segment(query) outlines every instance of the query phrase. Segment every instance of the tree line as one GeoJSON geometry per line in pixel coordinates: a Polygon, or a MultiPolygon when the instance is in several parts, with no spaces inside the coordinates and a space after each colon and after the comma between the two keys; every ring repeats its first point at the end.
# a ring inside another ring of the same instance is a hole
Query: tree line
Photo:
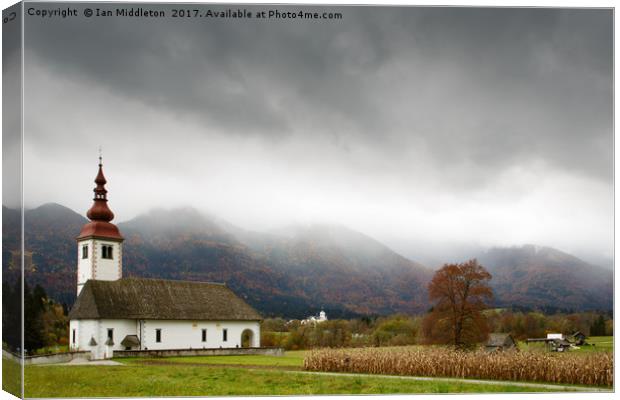
{"type": "MultiPolygon", "coordinates": [[[[435,336],[425,329],[425,316],[392,315],[382,317],[342,320],[330,320],[322,323],[302,325],[299,320],[288,321],[281,318],[273,318],[264,320],[261,327],[261,345],[282,347],[288,350],[295,350],[328,347],[336,348],[345,347],[376,347],[421,344],[447,344],[452,343],[435,336]]],[[[493,332],[509,333],[517,340],[545,337],[547,333],[562,333],[568,335],[578,331],[588,336],[613,336],[613,320],[603,314],[592,312],[547,315],[537,311],[524,312],[507,309],[492,309],[484,312],[487,322],[486,334],[493,332]]],[[[476,341],[470,344],[475,345],[485,342],[487,338],[482,331],[476,341]]]]}
{"type": "Polygon", "coordinates": [[[3,281],[2,290],[3,347],[14,352],[19,352],[22,348],[21,328],[22,324],[22,303],[23,305],[23,326],[24,330],[23,347],[25,354],[31,354],[55,351],[49,349],[67,348],[69,327],[66,306],[57,303],[48,297],[45,291],[40,285],[35,285],[33,289],[25,282],[23,288],[23,304],[22,300],[22,284],[19,280],[13,285],[3,281]]]}
{"type": "Polygon", "coordinates": [[[494,296],[489,285],[491,274],[474,259],[459,264],[447,264],[437,271],[429,284],[429,299],[434,306],[424,315],[416,316],[399,315],[345,320],[332,320],[319,323],[302,324],[299,320],[286,321],[280,318],[268,319],[263,322],[261,332],[261,344],[265,346],[279,346],[289,350],[325,347],[346,347],[389,346],[419,344],[449,344],[459,348],[473,347],[485,341],[491,332],[510,333],[515,339],[538,338],[545,337],[547,333],[562,333],[568,335],[579,331],[589,336],[613,336],[613,321],[604,314],[592,312],[547,315],[539,311],[524,312],[507,309],[490,309],[488,305],[494,296]]]}
{"type": "MultiPolygon", "coordinates": [[[[425,314],[416,316],[406,315],[378,316],[351,319],[339,319],[316,323],[303,324],[298,320],[288,321],[282,318],[267,319],[262,322],[261,341],[262,346],[276,346],[288,349],[305,349],[323,347],[395,346],[417,344],[451,344],[457,347],[471,347],[485,341],[490,332],[511,333],[515,339],[540,338],[551,332],[569,334],[579,331],[589,336],[613,336],[613,321],[607,314],[591,312],[547,314],[540,311],[522,311],[507,309],[490,309],[487,305],[492,298],[492,292],[488,284],[492,276],[475,259],[459,264],[447,264],[437,271],[429,285],[429,299],[434,306],[425,314]]],[[[24,348],[27,354],[54,351],[68,346],[68,320],[66,307],[51,300],[39,284],[32,288],[26,283],[23,290],[24,336],[24,348]]],[[[21,338],[22,311],[21,280],[12,285],[3,281],[3,347],[17,352],[22,347],[21,338]]]]}

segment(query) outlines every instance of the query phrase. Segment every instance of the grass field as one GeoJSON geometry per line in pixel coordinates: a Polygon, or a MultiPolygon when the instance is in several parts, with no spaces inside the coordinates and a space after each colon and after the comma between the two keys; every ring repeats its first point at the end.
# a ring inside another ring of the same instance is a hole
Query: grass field
{"type": "Polygon", "coordinates": [[[179,357],[166,357],[165,359],[153,358],[121,358],[115,360],[128,365],[163,362],[171,364],[200,364],[223,365],[257,366],[284,367],[302,368],[303,364],[303,360],[308,351],[287,351],[284,356],[277,357],[275,356],[251,355],[235,356],[201,356],[179,357]]]}
{"type": "Polygon", "coordinates": [[[21,371],[20,364],[16,361],[2,357],[2,389],[18,397],[21,397],[21,371]]]}
{"type": "Polygon", "coordinates": [[[508,384],[480,384],[439,381],[413,381],[376,377],[324,376],[304,374],[293,371],[264,370],[206,365],[201,367],[179,363],[174,365],[77,366],[27,366],[26,371],[26,397],[92,397],[173,396],[273,395],[346,394],[441,393],[520,392],[552,391],[544,388],[526,388],[508,384]]]}
{"type": "Polygon", "coordinates": [[[604,351],[613,352],[613,336],[600,336],[598,337],[591,337],[586,339],[586,343],[590,343],[590,346],[582,346],[574,352],[587,352],[604,351]]]}
{"type": "MultiPolygon", "coordinates": [[[[123,397],[146,396],[215,396],[238,395],[381,394],[449,393],[520,392],[543,392],[560,390],[541,387],[529,387],[503,382],[488,384],[440,380],[420,381],[385,377],[315,375],[301,371],[307,351],[289,351],[283,357],[254,355],[246,356],[212,356],[149,358],[134,358],[114,359],[124,364],[116,366],[91,366],[69,365],[27,366],[25,371],[26,397],[123,397]]],[[[595,339],[597,349],[611,349],[612,337],[595,339]]],[[[3,374],[8,367],[3,359],[3,374]]]]}

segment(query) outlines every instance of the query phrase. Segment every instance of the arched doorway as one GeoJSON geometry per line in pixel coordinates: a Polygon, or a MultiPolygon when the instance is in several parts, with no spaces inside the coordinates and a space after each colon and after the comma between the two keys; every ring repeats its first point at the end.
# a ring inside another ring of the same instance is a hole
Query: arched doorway
{"type": "Polygon", "coordinates": [[[241,337],[241,344],[243,348],[246,348],[253,347],[254,343],[254,334],[252,330],[250,329],[246,329],[242,332],[241,337]]]}

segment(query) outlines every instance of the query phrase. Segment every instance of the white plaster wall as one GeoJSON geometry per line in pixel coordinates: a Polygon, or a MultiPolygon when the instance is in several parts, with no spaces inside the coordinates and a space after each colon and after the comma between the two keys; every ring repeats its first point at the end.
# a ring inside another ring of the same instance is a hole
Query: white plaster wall
{"type": "Polygon", "coordinates": [[[98,359],[105,358],[105,352],[106,348],[105,343],[107,340],[107,329],[110,328],[114,329],[113,340],[114,344],[112,350],[122,350],[126,349],[120,344],[126,335],[137,335],[137,324],[135,320],[70,320],[70,343],[72,350],[90,350],[92,353],[92,359],[98,359]],[[77,329],[77,346],[73,346],[71,342],[73,328],[77,329]],[[97,346],[90,346],[89,343],[92,336],[96,339],[97,346]]]}
{"type": "Polygon", "coordinates": [[[210,348],[228,348],[241,347],[241,334],[246,329],[252,330],[253,334],[253,342],[251,347],[260,347],[260,326],[258,321],[224,321],[220,322],[208,321],[181,321],[159,320],[145,320],[142,326],[142,349],[156,350],[165,349],[210,348]],[[156,329],[161,329],[161,343],[156,343],[156,329]],[[202,343],[202,329],[207,329],[207,341],[202,343]],[[228,330],[227,341],[223,342],[223,328],[228,330]]]}
{"type": "Polygon", "coordinates": [[[90,279],[105,280],[116,280],[122,278],[122,242],[117,242],[98,239],[87,239],[78,242],[78,260],[77,264],[78,268],[78,285],[77,290],[78,296],[85,282],[90,279]],[[102,245],[109,245],[113,247],[113,259],[104,259],[101,257],[102,253],[101,248],[102,245]],[[87,260],[82,258],[82,245],[88,245],[89,251],[87,260]]]}
{"type": "Polygon", "coordinates": [[[98,343],[97,336],[97,330],[98,320],[71,320],[70,322],[69,339],[70,349],[76,351],[92,351],[91,358],[97,358],[97,347],[90,346],[89,344],[91,336],[95,337],[98,343]],[[73,330],[76,329],[76,340],[73,344],[73,330]]]}
{"type": "Polygon", "coordinates": [[[119,242],[96,239],[93,241],[95,248],[94,254],[95,260],[95,271],[93,279],[102,280],[116,280],[122,278],[122,243],[119,242]],[[103,259],[101,247],[103,245],[109,245],[113,247],[113,259],[103,259]]]}
{"type": "Polygon", "coordinates": [[[244,330],[249,329],[253,332],[253,339],[251,347],[260,347],[260,325],[258,321],[224,321],[220,322],[206,321],[187,321],[153,320],[140,321],[136,320],[70,320],[70,345],[72,350],[91,350],[93,359],[104,359],[106,354],[107,328],[114,328],[114,343],[113,350],[126,350],[121,344],[126,335],[137,335],[141,341],[141,349],[157,350],[168,349],[230,348],[241,347],[241,335],[244,330]],[[156,329],[162,329],[162,340],[160,344],[156,342],[156,329]],[[207,342],[202,342],[202,328],[207,328],[207,342]],[[74,327],[76,330],[76,345],[72,345],[71,338],[74,327]],[[228,340],[223,342],[223,329],[228,329],[228,340]],[[97,346],[88,345],[92,336],[96,339],[97,346]]]}
{"type": "Polygon", "coordinates": [[[77,272],[78,278],[77,294],[79,294],[83,286],[88,279],[93,279],[92,275],[93,247],[93,240],[91,239],[79,241],[77,246],[78,252],[77,272]],[[82,255],[82,246],[87,244],[89,248],[88,253],[88,258],[83,260],[82,255]]]}

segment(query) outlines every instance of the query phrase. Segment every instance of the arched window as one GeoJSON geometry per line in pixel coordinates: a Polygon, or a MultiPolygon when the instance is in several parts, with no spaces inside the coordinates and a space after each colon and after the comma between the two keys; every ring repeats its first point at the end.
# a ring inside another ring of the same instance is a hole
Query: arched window
{"type": "Polygon", "coordinates": [[[102,245],[102,258],[105,259],[112,259],[113,257],[113,247],[109,245],[102,245]]]}

